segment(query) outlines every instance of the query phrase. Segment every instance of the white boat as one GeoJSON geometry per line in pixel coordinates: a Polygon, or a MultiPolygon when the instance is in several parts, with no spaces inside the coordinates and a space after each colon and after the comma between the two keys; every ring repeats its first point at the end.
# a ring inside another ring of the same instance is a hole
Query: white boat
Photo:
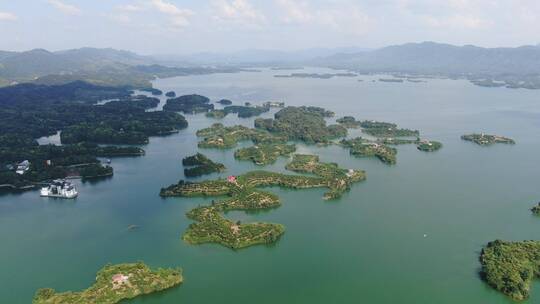
{"type": "Polygon", "coordinates": [[[46,187],[42,187],[40,191],[40,196],[47,197],[63,198],[70,199],[76,198],[78,196],[78,192],[73,184],[65,180],[55,180],[46,187]]]}

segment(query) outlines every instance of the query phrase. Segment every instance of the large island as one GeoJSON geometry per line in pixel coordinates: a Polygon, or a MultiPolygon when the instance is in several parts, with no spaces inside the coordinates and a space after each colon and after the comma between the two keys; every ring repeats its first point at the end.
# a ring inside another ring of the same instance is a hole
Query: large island
{"type": "Polygon", "coordinates": [[[252,171],[239,176],[230,176],[226,179],[211,180],[198,183],[192,183],[181,181],[166,188],[161,189],[160,196],[165,197],[179,196],[183,197],[204,196],[230,196],[231,198],[193,209],[186,216],[195,221],[183,235],[183,239],[192,244],[209,243],[217,243],[230,248],[237,249],[259,244],[267,244],[275,242],[285,230],[283,225],[272,223],[250,223],[246,224],[229,220],[224,217],[222,213],[233,210],[256,210],[272,208],[280,205],[279,198],[275,195],[255,188],[262,187],[277,186],[287,188],[298,189],[324,187],[330,189],[324,196],[325,200],[338,198],[350,188],[351,184],[366,179],[364,171],[349,169],[342,169],[333,163],[321,163],[316,155],[295,155],[292,162],[287,165],[287,169],[295,172],[312,174],[316,176],[290,175],[265,171],[252,171]]]}

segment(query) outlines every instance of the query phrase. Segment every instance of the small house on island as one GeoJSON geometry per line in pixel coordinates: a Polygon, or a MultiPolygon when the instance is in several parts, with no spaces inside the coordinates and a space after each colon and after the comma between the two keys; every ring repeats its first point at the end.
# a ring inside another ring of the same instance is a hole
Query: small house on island
{"type": "Polygon", "coordinates": [[[20,175],[21,175],[28,171],[30,167],[30,162],[28,160],[24,160],[24,161],[18,164],[16,169],[16,173],[20,175]]]}

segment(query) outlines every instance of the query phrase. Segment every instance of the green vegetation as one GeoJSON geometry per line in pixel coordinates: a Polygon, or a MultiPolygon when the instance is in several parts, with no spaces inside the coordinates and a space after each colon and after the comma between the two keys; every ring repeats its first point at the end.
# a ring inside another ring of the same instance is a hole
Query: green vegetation
{"type": "Polygon", "coordinates": [[[205,114],[207,118],[208,117],[210,118],[221,119],[223,118],[229,113],[224,110],[217,110],[215,109],[210,111],[205,114]]]}
{"type": "Polygon", "coordinates": [[[350,116],[345,116],[336,120],[337,123],[347,128],[359,128],[361,124],[361,122],[356,120],[354,117],[350,116]]]}
{"type": "Polygon", "coordinates": [[[531,212],[536,215],[540,215],[540,201],[539,203],[531,208],[531,212]]]}
{"type": "Polygon", "coordinates": [[[220,163],[217,163],[208,158],[204,155],[200,153],[195,154],[195,155],[187,157],[182,160],[182,165],[192,167],[190,168],[184,168],[184,175],[187,177],[194,177],[212,173],[217,172],[222,172],[226,169],[224,165],[220,163]]]}
{"type": "Polygon", "coordinates": [[[249,211],[272,208],[279,206],[279,198],[272,194],[258,190],[254,188],[276,186],[295,189],[325,187],[330,190],[324,195],[324,199],[334,199],[339,197],[350,188],[351,184],[365,179],[364,171],[340,169],[335,163],[320,163],[318,157],[313,155],[295,155],[292,162],[287,165],[287,169],[298,172],[313,174],[316,176],[289,175],[264,171],[252,171],[236,177],[232,176],[227,179],[221,179],[192,183],[181,181],[166,188],[161,189],[160,196],[164,197],[177,196],[189,197],[200,196],[228,196],[232,198],[217,202],[213,202],[211,206],[195,208],[187,214],[189,218],[197,222],[190,225],[182,239],[192,244],[209,243],[217,243],[235,249],[242,248],[258,244],[267,244],[275,242],[284,231],[284,227],[278,224],[268,223],[255,223],[243,224],[239,222],[235,223],[223,217],[222,213],[232,210],[242,210],[249,211]]]}
{"type": "Polygon", "coordinates": [[[540,241],[509,242],[497,240],[487,244],[483,249],[480,257],[480,261],[482,265],[482,275],[489,285],[507,295],[515,300],[523,300],[528,298],[531,283],[534,278],[540,276],[540,241]]]}
{"type": "Polygon", "coordinates": [[[322,108],[314,107],[287,107],[277,112],[274,119],[255,119],[255,128],[264,129],[274,134],[285,136],[290,140],[300,140],[309,143],[329,143],[332,139],[346,136],[347,131],[343,126],[337,125],[333,125],[327,126],[324,117],[329,117],[333,116],[333,112],[328,111],[322,108]]]}
{"type": "Polygon", "coordinates": [[[87,289],[79,292],[67,292],[57,293],[55,290],[48,288],[38,290],[35,295],[32,304],[91,304],[95,303],[106,304],[113,304],[127,299],[131,299],[141,295],[148,294],[164,290],[180,284],[184,281],[180,269],[163,269],[151,270],[148,266],[140,262],[138,263],[128,264],[108,265],[101,269],[97,274],[95,283],[87,289]]]}
{"type": "Polygon", "coordinates": [[[176,97],[176,93],[174,91],[170,91],[166,93],[165,96],[171,98],[172,98],[176,97]]]}
{"type": "Polygon", "coordinates": [[[113,174],[112,168],[108,166],[102,166],[96,157],[105,157],[138,156],[144,155],[144,150],[137,147],[119,147],[111,146],[101,147],[94,144],[83,143],[85,144],[67,145],[63,146],[47,145],[24,147],[0,147],[0,184],[5,187],[17,189],[30,188],[36,183],[53,179],[79,176],[83,178],[89,178],[105,176],[109,176],[113,174]],[[15,174],[15,166],[24,160],[28,160],[30,164],[29,170],[23,174],[15,174]]]}
{"type": "Polygon", "coordinates": [[[485,134],[481,133],[483,134],[473,134],[465,135],[461,136],[461,139],[466,141],[470,141],[475,143],[479,145],[486,146],[492,145],[496,143],[511,144],[515,144],[515,141],[509,138],[501,136],[495,135],[489,135],[485,134]]]}
{"type": "Polygon", "coordinates": [[[346,147],[350,149],[350,154],[359,157],[375,157],[379,158],[383,162],[389,164],[396,164],[396,158],[397,150],[386,145],[379,143],[366,140],[358,136],[357,138],[345,140],[345,139],[340,142],[342,146],[346,147]]]}
{"type": "Polygon", "coordinates": [[[187,122],[183,116],[179,114],[159,111],[155,112],[147,112],[142,108],[127,101],[111,102],[101,105],[94,105],[98,101],[110,99],[132,100],[130,92],[124,89],[94,86],[83,82],[76,82],[58,86],[48,86],[28,84],[7,87],[0,89],[0,134],[9,134],[19,138],[18,143],[31,141],[36,138],[56,134],[58,130],[62,130],[61,137],[64,144],[69,144],[90,141],[98,143],[119,144],[140,144],[148,142],[148,136],[169,134],[183,128],[187,127],[187,122]]]}
{"type": "Polygon", "coordinates": [[[167,101],[163,108],[164,111],[168,111],[181,112],[191,114],[199,113],[203,112],[207,112],[214,109],[214,105],[209,103],[211,101],[207,97],[195,94],[190,95],[185,95],[167,100],[167,101]]]}
{"type": "Polygon", "coordinates": [[[285,142],[287,138],[273,135],[268,132],[261,130],[247,128],[247,127],[238,125],[230,127],[225,127],[223,124],[217,123],[211,126],[211,127],[203,129],[197,131],[197,136],[205,138],[197,144],[201,148],[218,148],[225,149],[234,147],[239,141],[250,140],[256,144],[263,143],[274,143],[285,142]]]}
{"type": "Polygon", "coordinates": [[[417,145],[417,149],[421,151],[429,152],[433,152],[438,150],[442,148],[442,143],[436,141],[432,141],[422,140],[424,141],[419,141],[417,145]]]}
{"type": "Polygon", "coordinates": [[[359,125],[363,128],[363,132],[372,136],[377,137],[419,137],[419,130],[402,129],[398,128],[396,124],[384,122],[372,121],[362,121],[359,125]]]}
{"type": "Polygon", "coordinates": [[[283,156],[288,155],[296,151],[296,146],[279,143],[272,144],[265,144],[257,145],[250,147],[240,149],[234,152],[234,156],[236,159],[243,160],[250,160],[258,165],[266,165],[271,164],[275,162],[279,156],[283,156]]]}
{"type": "Polygon", "coordinates": [[[253,116],[257,116],[261,114],[269,111],[269,107],[259,106],[251,107],[253,106],[226,106],[223,110],[227,113],[237,113],[239,118],[248,118],[253,116]]]}
{"type": "Polygon", "coordinates": [[[421,141],[420,140],[419,138],[413,139],[393,138],[379,138],[375,141],[378,143],[379,143],[387,145],[396,145],[413,144],[417,144],[421,141]]]}

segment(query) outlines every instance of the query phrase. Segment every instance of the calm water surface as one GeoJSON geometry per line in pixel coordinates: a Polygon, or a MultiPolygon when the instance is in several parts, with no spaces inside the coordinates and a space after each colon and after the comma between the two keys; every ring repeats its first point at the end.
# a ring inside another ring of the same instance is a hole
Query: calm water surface
{"type": "MultiPolygon", "coordinates": [[[[483,244],[498,238],[510,240],[540,239],[540,220],[527,210],[540,199],[538,153],[540,146],[540,91],[476,87],[465,81],[430,80],[426,83],[383,83],[370,81],[380,77],[362,76],[354,78],[313,79],[273,78],[284,71],[264,70],[260,73],[221,74],[156,80],[154,86],[164,91],[174,90],[178,95],[196,93],[215,99],[228,98],[236,103],[278,100],[291,105],[312,105],[326,107],[341,115],[352,115],[360,119],[379,119],[398,123],[402,127],[419,129],[426,138],[443,142],[443,149],[434,153],[422,153],[413,146],[398,146],[398,165],[388,166],[375,159],[354,159],[341,147],[320,147],[299,145],[299,153],[318,153],[323,161],[334,161],[347,168],[359,168],[368,171],[368,181],[357,184],[338,201],[322,201],[323,189],[291,190],[270,189],[281,197],[283,204],[281,208],[255,214],[232,212],[226,216],[244,221],[271,221],[287,225],[286,234],[274,246],[258,246],[235,252],[217,245],[189,246],[179,238],[190,222],[184,214],[196,205],[209,203],[210,199],[159,198],[159,189],[183,178],[181,158],[197,151],[195,131],[215,121],[200,115],[188,115],[189,128],[173,136],[151,138],[145,157],[113,159],[114,178],[94,183],[77,183],[81,195],[75,201],[40,198],[37,192],[0,196],[0,303],[29,303],[36,289],[49,286],[59,291],[80,290],[92,284],[97,270],[107,263],[143,261],[153,267],[183,267],[185,278],[184,285],[168,291],[135,299],[129,303],[395,303],[513,303],[480,280],[478,256],[483,244]],[[513,146],[501,145],[485,148],[460,140],[460,135],[471,132],[496,133],[514,138],[518,143],[513,146]],[[128,225],[139,225],[140,229],[129,231],[128,225]]],[[[225,163],[229,170],[221,176],[242,173],[259,167],[247,162],[234,161],[232,151],[204,150],[212,159],[225,163]]],[[[253,120],[230,116],[223,120],[226,125],[241,124],[252,126],[253,120]]],[[[540,303],[540,284],[535,282],[529,303],[540,303]]],[[[267,170],[282,171],[287,160],[283,158],[267,170]]],[[[302,72],[328,72],[323,69],[307,69],[302,72]]]]}

